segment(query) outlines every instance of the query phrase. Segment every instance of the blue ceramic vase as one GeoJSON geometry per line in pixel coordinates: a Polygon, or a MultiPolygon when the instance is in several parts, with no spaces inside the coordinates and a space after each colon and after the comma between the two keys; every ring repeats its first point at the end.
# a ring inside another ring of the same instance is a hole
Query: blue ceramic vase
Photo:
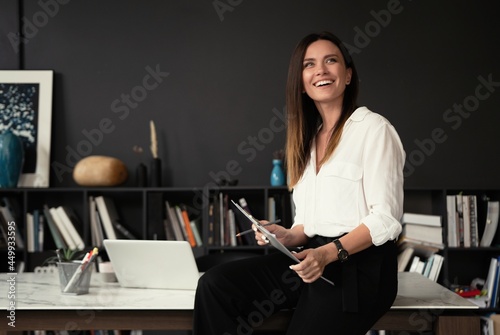
{"type": "Polygon", "coordinates": [[[23,144],[20,138],[8,129],[4,133],[0,134],[0,188],[13,188],[17,186],[22,169],[24,158],[24,153],[23,144]]]}
{"type": "Polygon", "coordinates": [[[283,164],[282,160],[278,159],[273,159],[272,164],[273,162],[273,168],[271,173],[270,182],[272,186],[281,186],[285,185],[285,176],[283,168],[283,164]]]}

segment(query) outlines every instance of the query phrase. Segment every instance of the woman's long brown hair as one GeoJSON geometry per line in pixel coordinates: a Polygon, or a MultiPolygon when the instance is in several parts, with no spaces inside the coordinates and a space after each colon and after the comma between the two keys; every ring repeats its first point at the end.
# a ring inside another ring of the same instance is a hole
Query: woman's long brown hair
{"type": "Polygon", "coordinates": [[[351,82],[344,91],[342,110],[340,118],[327,145],[325,156],[319,164],[323,164],[333,153],[339,142],[344,124],[357,107],[357,99],[359,83],[357,72],[351,57],[339,38],[328,32],[307,35],[298,43],[292,55],[289,66],[286,90],[287,122],[286,159],[286,165],[290,189],[300,180],[308,162],[312,141],[322,121],[314,102],[308,95],[304,93],[302,77],[303,67],[303,62],[307,48],[314,42],[320,40],[327,40],[332,42],[340,49],[347,68],[352,68],[351,82]]]}

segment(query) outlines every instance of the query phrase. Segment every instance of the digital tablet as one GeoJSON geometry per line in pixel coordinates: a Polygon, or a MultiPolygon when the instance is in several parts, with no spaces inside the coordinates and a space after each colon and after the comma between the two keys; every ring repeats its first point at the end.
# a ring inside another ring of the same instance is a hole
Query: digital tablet
{"type": "MultiPolygon", "coordinates": [[[[286,247],[277,239],[275,235],[271,233],[256,219],[251,215],[247,213],[244,209],[231,199],[232,204],[247,218],[249,219],[251,223],[255,225],[260,232],[266,237],[271,245],[277,249],[297,263],[300,263],[300,260],[286,247]]],[[[332,281],[322,276],[321,278],[332,285],[336,285],[332,281]]]]}

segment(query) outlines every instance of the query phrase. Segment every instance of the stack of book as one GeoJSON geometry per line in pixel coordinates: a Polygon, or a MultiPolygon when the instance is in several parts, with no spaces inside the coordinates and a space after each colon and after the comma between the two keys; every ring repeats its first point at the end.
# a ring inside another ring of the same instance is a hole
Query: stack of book
{"type": "Polygon", "coordinates": [[[441,220],[441,216],[436,215],[432,215],[412,213],[404,213],[402,221],[403,225],[403,231],[402,238],[406,241],[433,247],[440,249],[444,249],[442,221],[441,220]]]}
{"type": "Polygon", "coordinates": [[[398,269],[400,272],[404,271],[417,272],[422,274],[432,280],[437,282],[443,261],[443,256],[439,254],[439,251],[444,248],[443,237],[443,231],[440,216],[412,213],[404,213],[403,218],[403,232],[398,242],[399,249],[398,262],[398,269]]]}

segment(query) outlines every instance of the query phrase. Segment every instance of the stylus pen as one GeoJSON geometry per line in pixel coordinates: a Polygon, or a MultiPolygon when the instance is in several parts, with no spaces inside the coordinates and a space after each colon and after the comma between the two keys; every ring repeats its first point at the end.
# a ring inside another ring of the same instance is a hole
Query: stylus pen
{"type": "MultiPolygon", "coordinates": [[[[246,230],[240,233],[236,234],[236,236],[241,236],[250,233],[254,232],[253,228],[248,230],[246,230]]],[[[266,227],[267,226],[279,223],[282,220],[278,219],[277,220],[264,224],[260,225],[266,227]]]]}

